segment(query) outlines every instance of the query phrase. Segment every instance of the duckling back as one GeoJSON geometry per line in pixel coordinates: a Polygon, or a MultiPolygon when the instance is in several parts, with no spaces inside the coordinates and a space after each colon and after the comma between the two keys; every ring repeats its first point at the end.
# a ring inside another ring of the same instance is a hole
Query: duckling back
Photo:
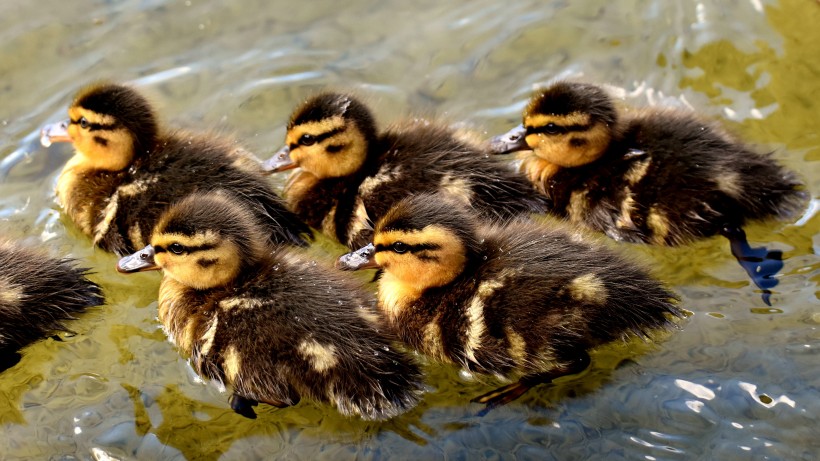
{"type": "Polygon", "coordinates": [[[375,310],[375,301],[348,281],[321,266],[286,253],[278,253],[267,267],[259,269],[259,273],[240,283],[244,290],[240,296],[221,298],[216,305],[209,323],[197,329],[202,333],[192,346],[193,363],[199,372],[232,385],[237,394],[260,401],[286,406],[298,403],[301,397],[334,405],[342,414],[370,420],[390,419],[416,406],[420,397],[422,377],[417,366],[393,346],[391,336],[375,310]]]}
{"type": "Polygon", "coordinates": [[[164,139],[162,145],[145,157],[137,161],[112,195],[104,211],[105,218],[97,225],[95,241],[105,248],[130,252],[146,245],[155,224],[170,203],[176,202],[195,192],[222,191],[231,194],[253,213],[264,227],[267,239],[274,243],[305,244],[304,236],[311,233],[310,228],[285,207],[281,198],[276,195],[260,167],[251,168],[244,153],[236,151],[236,147],[225,141],[206,136],[179,132],[164,139]]]}
{"type": "Polygon", "coordinates": [[[0,240],[0,350],[3,355],[14,352],[31,343],[58,331],[67,331],[66,321],[75,319],[74,315],[84,312],[86,308],[101,305],[104,301],[101,288],[86,278],[87,270],[76,267],[73,261],[68,259],[55,259],[28,248],[0,240]]]}
{"type": "Polygon", "coordinates": [[[792,217],[805,205],[805,193],[800,190],[801,183],[794,173],[778,165],[769,155],[760,155],[733,139],[717,123],[704,121],[677,111],[651,110],[626,120],[622,136],[613,142],[604,157],[589,165],[559,170],[549,181],[554,207],[575,221],[582,222],[619,240],[676,245],[718,233],[726,226],[742,226],[749,220],[792,217]]]}
{"type": "Polygon", "coordinates": [[[424,120],[414,119],[397,123],[387,128],[380,141],[382,154],[376,163],[381,165],[378,171],[360,186],[359,190],[376,220],[387,213],[389,209],[410,192],[414,194],[441,193],[452,197],[470,207],[480,216],[489,220],[500,220],[505,221],[531,213],[544,212],[546,204],[542,197],[538,196],[520,174],[513,171],[508,164],[488,155],[482,145],[463,138],[452,128],[424,120]]]}

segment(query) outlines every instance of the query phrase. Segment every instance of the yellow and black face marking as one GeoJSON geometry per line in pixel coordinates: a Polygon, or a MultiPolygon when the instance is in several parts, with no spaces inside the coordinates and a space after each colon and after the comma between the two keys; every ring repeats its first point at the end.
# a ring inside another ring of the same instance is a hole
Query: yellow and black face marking
{"type": "Polygon", "coordinates": [[[289,130],[286,137],[291,159],[304,170],[319,178],[342,177],[356,172],[363,164],[367,154],[367,144],[362,133],[354,124],[340,116],[335,116],[318,122],[310,122],[296,126],[289,130]]]}
{"type": "Polygon", "coordinates": [[[593,85],[579,83],[559,82],[533,96],[523,115],[523,134],[527,145],[536,155],[552,164],[562,167],[575,167],[587,164],[599,158],[608,147],[617,124],[617,113],[609,96],[601,89],[593,85]]]}
{"type": "Polygon", "coordinates": [[[118,122],[113,116],[100,114],[81,107],[73,107],[68,110],[70,118],[67,132],[77,152],[84,157],[85,163],[90,168],[112,171],[119,171],[129,166],[133,160],[134,154],[134,138],[124,125],[118,122]]]}
{"type": "Polygon", "coordinates": [[[524,122],[526,133],[525,139],[528,146],[539,157],[553,164],[563,167],[576,167],[590,163],[598,159],[607,148],[611,140],[610,128],[604,124],[593,122],[589,115],[576,112],[562,116],[537,114],[525,117],[524,122]]]}
{"type": "Polygon", "coordinates": [[[43,128],[42,143],[47,146],[52,142],[71,141],[80,157],[73,165],[82,169],[97,169],[109,171],[119,171],[128,167],[136,155],[141,155],[154,144],[157,136],[157,125],[152,109],[146,100],[132,88],[112,83],[101,83],[88,86],[79,91],[69,109],[69,121],[43,128]]]}
{"type": "Polygon", "coordinates": [[[377,233],[374,237],[375,252],[374,257],[378,265],[393,277],[420,291],[429,288],[447,285],[463,271],[467,258],[465,246],[456,234],[439,225],[430,225],[416,231],[389,230],[377,233]]]}
{"type": "Polygon", "coordinates": [[[225,285],[237,277],[241,264],[241,258],[239,250],[234,243],[211,231],[207,231],[189,236],[185,235],[172,233],[155,235],[152,239],[152,244],[155,253],[154,258],[157,265],[164,270],[166,274],[184,285],[197,289],[205,289],[225,285]]]}
{"type": "Polygon", "coordinates": [[[304,170],[319,178],[327,178],[347,176],[359,170],[367,157],[370,146],[376,140],[375,123],[369,110],[360,102],[350,95],[331,93],[322,93],[308,100],[295,111],[288,126],[286,144],[290,152],[290,159],[304,170]]]}

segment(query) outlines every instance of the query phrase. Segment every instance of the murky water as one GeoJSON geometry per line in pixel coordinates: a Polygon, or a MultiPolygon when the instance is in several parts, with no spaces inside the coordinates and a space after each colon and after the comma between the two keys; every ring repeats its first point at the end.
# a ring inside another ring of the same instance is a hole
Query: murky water
{"type": "MultiPolygon", "coordinates": [[[[83,84],[101,77],[133,82],[153,97],[165,119],[174,124],[234,134],[263,157],[280,146],[290,109],[310,92],[327,87],[355,90],[366,96],[384,122],[412,112],[436,116],[492,134],[515,124],[531,88],[555,78],[581,76],[620,88],[628,104],[682,105],[723,120],[733,130],[802,174],[814,198],[820,182],[820,31],[820,3],[808,0],[706,0],[698,2],[643,0],[412,2],[390,0],[335,2],[102,0],[37,2],[0,1],[0,224],[2,232],[86,261],[105,288],[109,303],[71,324],[77,333],[27,347],[22,362],[0,375],[0,459],[372,459],[815,459],[820,453],[820,310],[818,304],[820,225],[816,202],[798,222],[749,227],[750,239],[784,250],[786,261],[771,307],[764,305],[720,237],[674,251],[629,246],[678,291],[691,315],[681,330],[657,345],[630,344],[641,353],[631,356],[623,346],[599,350],[588,373],[542,388],[481,418],[468,398],[488,390],[487,384],[463,379],[453,368],[427,365],[430,389],[419,409],[393,421],[377,424],[342,418],[333,409],[307,403],[284,410],[263,409],[255,422],[230,412],[224,395],[199,381],[158,328],[156,317],[157,273],[120,277],[112,270],[115,257],[96,250],[61,215],[52,194],[57,174],[70,153],[65,147],[40,148],[36,138],[40,125],[63,117],[71,94],[83,84]]],[[[313,250],[319,259],[341,248],[326,244],[313,250]]]]}

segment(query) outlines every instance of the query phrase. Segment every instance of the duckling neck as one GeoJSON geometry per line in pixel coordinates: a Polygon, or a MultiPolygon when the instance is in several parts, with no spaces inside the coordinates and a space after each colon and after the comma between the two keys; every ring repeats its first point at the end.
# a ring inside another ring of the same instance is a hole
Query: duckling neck
{"type": "Polygon", "coordinates": [[[529,151],[522,156],[522,162],[519,169],[541,193],[548,193],[547,183],[561,168],[561,167],[542,158],[529,151]]]}
{"type": "Polygon", "coordinates": [[[379,281],[378,295],[380,307],[392,326],[401,328],[404,323],[401,319],[404,314],[412,311],[411,315],[416,316],[420,315],[419,309],[425,310],[420,305],[433,306],[431,310],[436,310],[442,299],[456,287],[461,287],[475,278],[483,260],[482,253],[477,252],[473,254],[468,253],[463,267],[452,278],[442,279],[443,283],[435,283],[431,285],[428,278],[426,283],[421,283],[417,280],[409,280],[405,277],[399,277],[388,271],[384,271],[379,281]]]}
{"type": "Polygon", "coordinates": [[[424,288],[412,283],[409,283],[395,276],[388,272],[384,272],[381,277],[378,290],[379,306],[388,321],[394,328],[400,326],[399,317],[416,302],[421,298],[424,288]]]}

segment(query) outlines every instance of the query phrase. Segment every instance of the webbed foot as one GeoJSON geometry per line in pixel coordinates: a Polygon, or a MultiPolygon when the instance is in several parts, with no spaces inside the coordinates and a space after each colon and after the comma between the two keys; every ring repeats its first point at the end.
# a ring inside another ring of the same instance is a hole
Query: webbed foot
{"type": "Polygon", "coordinates": [[[557,367],[547,372],[527,375],[523,377],[517,382],[501,387],[472,399],[471,402],[485,404],[485,408],[478,412],[476,416],[484,416],[492,409],[506,404],[520,397],[533,387],[540,384],[549,383],[560,377],[579,373],[586,369],[589,365],[591,361],[587,351],[583,351],[563,366],[557,367]]]}
{"type": "Polygon", "coordinates": [[[721,232],[730,242],[731,252],[756,286],[762,290],[762,301],[771,307],[771,288],[777,285],[779,281],[775,276],[783,267],[782,256],[782,250],[769,250],[765,247],[751,247],[746,238],[745,232],[740,227],[725,227],[721,232]]]}
{"type": "Polygon", "coordinates": [[[229,402],[232,409],[238,414],[250,419],[256,419],[257,416],[253,408],[258,405],[258,401],[244,397],[235,393],[230,396],[229,402]]]}

